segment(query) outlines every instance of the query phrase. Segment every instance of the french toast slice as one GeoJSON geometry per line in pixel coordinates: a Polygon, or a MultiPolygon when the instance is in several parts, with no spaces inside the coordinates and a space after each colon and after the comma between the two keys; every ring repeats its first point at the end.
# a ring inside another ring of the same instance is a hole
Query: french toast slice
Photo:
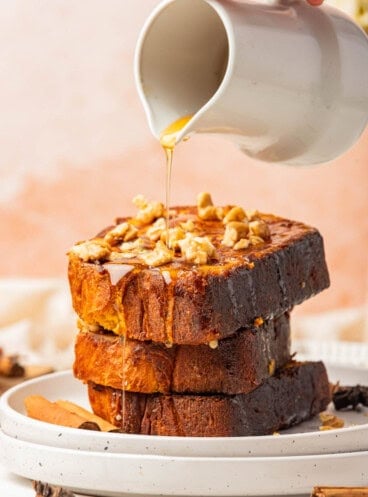
{"type": "MultiPolygon", "coordinates": [[[[317,230],[302,223],[264,214],[258,214],[257,219],[268,226],[270,235],[265,241],[258,237],[260,244],[246,243],[241,251],[224,245],[224,225],[222,220],[203,220],[198,217],[196,207],[176,207],[173,211],[170,227],[175,228],[192,222],[195,233],[210,241],[215,250],[215,255],[204,264],[194,264],[183,259],[182,255],[174,254],[173,259],[156,267],[143,262],[144,251],[150,252],[143,244],[150,241],[146,235],[152,225],[137,225],[134,218],[125,219],[138,233],[142,253],[126,252],[116,246],[110,251],[104,247],[99,258],[92,261],[72,249],[69,253],[69,278],[73,307],[81,319],[89,325],[97,326],[132,339],[173,344],[197,345],[229,337],[241,328],[250,328],[258,318],[265,320],[280,315],[329,286],[329,277],[325,261],[322,237],[317,230]]],[[[103,244],[111,226],[99,234],[92,242],[103,244]]],[[[124,223],[124,219],[119,219],[118,223],[124,223]]]]}
{"type": "Polygon", "coordinates": [[[183,393],[221,393],[230,394],[247,393],[255,389],[277,369],[285,365],[290,359],[290,332],[289,317],[287,313],[277,318],[264,323],[257,328],[239,330],[235,335],[215,343],[194,346],[186,345],[177,345],[167,348],[164,344],[127,339],[111,334],[105,334],[82,331],[76,337],[75,350],[74,375],[81,380],[128,391],[143,393],[168,393],[172,392],[183,393]]]}
{"type": "Polygon", "coordinates": [[[331,398],[327,374],[322,362],[311,362],[301,363],[291,362],[250,393],[234,395],[183,395],[175,394],[167,395],[157,394],[149,395],[127,392],[119,390],[90,383],[88,388],[91,407],[96,414],[128,433],[177,436],[193,436],[197,437],[266,435],[295,425],[317,414],[326,408],[331,398]]]}

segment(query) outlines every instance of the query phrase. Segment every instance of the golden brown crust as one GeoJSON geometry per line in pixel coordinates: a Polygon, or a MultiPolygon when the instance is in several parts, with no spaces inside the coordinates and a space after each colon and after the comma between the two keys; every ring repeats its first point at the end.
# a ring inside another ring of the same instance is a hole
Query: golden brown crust
{"type": "Polygon", "coordinates": [[[285,314],[276,319],[265,323],[257,329],[240,330],[234,335],[215,344],[194,346],[174,345],[169,348],[162,344],[125,339],[117,336],[87,332],[80,332],[76,337],[74,371],[75,376],[83,381],[133,392],[148,393],[190,392],[195,393],[224,393],[228,394],[247,393],[256,388],[278,368],[282,366],[290,360],[290,336],[289,315],[285,314]]]}
{"type": "MultiPolygon", "coordinates": [[[[133,339],[193,345],[205,343],[230,336],[242,327],[249,328],[257,317],[265,319],[281,314],[327,287],[330,283],[324,257],[323,241],[318,231],[301,223],[295,222],[269,215],[260,215],[270,227],[271,237],[269,242],[239,251],[235,251],[221,244],[223,229],[222,222],[202,222],[203,233],[209,234],[216,248],[217,260],[209,265],[196,266],[179,260],[152,269],[136,259],[123,259],[108,263],[96,263],[84,262],[72,252],[69,257],[69,278],[74,309],[85,322],[99,325],[106,329],[133,339]]],[[[194,208],[176,208],[178,222],[194,216],[194,208]]]]}
{"type": "Polygon", "coordinates": [[[124,413],[122,409],[122,391],[89,383],[89,397],[92,408],[95,413],[120,428],[125,432],[157,435],[186,436],[244,436],[269,434],[294,425],[313,416],[326,408],[330,400],[330,391],[326,370],[321,362],[313,363],[292,363],[264,382],[261,386],[249,393],[232,396],[222,395],[148,395],[125,392],[124,413]]]}

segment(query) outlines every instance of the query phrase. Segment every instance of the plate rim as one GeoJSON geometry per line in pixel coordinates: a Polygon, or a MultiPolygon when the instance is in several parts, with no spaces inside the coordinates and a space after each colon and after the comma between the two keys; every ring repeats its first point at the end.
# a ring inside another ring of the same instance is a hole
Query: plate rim
{"type": "MultiPolygon", "coordinates": [[[[2,410],[11,410],[18,419],[22,419],[26,418],[30,423],[44,424],[45,422],[30,418],[20,413],[9,404],[9,398],[30,385],[39,383],[51,379],[57,379],[64,376],[74,378],[71,370],[66,370],[48,374],[25,381],[9,389],[0,396],[0,414],[2,410]]],[[[275,439],[275,435],[260,435],[246,436],[224,437],[204,437],[153,435],[122,433],[119,436],[132,439],[138,437],[142,440],[157,440],[167,441],[171,440],[178,441],[199,441],[200,443],[211,440],[221,442],[230,440],[234,441],[243,440],[260,440],[269,441],[275,439]]],[[[281,436],[286,439],[293,438],[297,435],[299,439],[309,437],[311,433],[318,434],[321,438],[329,436],[329,430],[325,431],[318,431],[302,433],[286,433],[281,436]]],[[[344,427],[338,430],[339,432],[347,430],[352,431],[361,431],[362,427],[368,430],[368,417],[366,424],[344,427]]],[[[74,433],[77,431],[84,434],[89,432],[67,427],[62,427],[63,429],[74,433]]],[[[357,371],[366,371],[368,374],[368,369],[362,368],[349,368],[347,369],[353,369],[357,371]]],[[[106,432],[95,432],[94,434],[98,436],[104,434],[115,436],[106,432]]],[[[49,423],[45,423],[52,426],[59,426],[49,423]]],[[[338,368],[341,366],[332,366],[338,368]]],[[[340,367],[344,369],[345,365],[340,367]]]]}
{"type": "Polygon", "coordinates": [[[331,454],[278,457],[243,457],[233,458],[164,456],[160,455],[124,454],[94,452],[46,446],[16,439],[5,434],[0,429],[0,446],[4,449],[0,453],[2,464],[11,472],[27,478],[39,479],[83,493],[103,495],[111,497],[136,496],[196,496],[200,495],[209,497],[220,496],[265,496],[305,494],[315,485],[324,481],[330,484],[356,485],[361,486],[366,482],[368,475],[367,471],[368,451],[331,454]],[[354,462],[352,471],[348,474],[342,470],[350,460],[354,462]],[[113,477],[106,478],[107,467],[113,477]],[[21,450],[23,457],[19,457],[21,450]],[[336,467],[340,469],[336,474],[336,467]]]}

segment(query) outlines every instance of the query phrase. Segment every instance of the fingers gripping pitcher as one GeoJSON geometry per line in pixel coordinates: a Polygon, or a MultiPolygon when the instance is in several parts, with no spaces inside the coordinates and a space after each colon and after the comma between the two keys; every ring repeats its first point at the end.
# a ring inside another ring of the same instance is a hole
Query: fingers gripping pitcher
{"type": "Polygon", "coordinates": [[[158,5],[145,24],[137,44],[135,70],[137,86],[153,133],[157,138],[176,121],[184,123],[175,135],[175,144],[193,132],[221,134],[232,140],[248,155],[267,162],[278,162],[293,165],[306,165],[331,161],[352,146],[365,128],[368,117],[368,37],[346,14],[329,6],[313,7],[303,0],[249,2],[226,0],[167,0],[158,5]]]}

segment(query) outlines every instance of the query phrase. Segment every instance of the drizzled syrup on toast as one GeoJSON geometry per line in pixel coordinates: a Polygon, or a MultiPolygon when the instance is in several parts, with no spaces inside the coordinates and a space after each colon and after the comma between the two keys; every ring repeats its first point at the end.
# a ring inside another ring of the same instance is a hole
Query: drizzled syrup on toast
{"type": "Polygon", "coordinates": [[[125,380],[125,373],[126,367],[125,369],[126,351],[126,340],[125,336],[121,336],[120,338],[120,342],[122,347],[122,386],[121,407],[121,423],[122,431],[126,432],[125,431],[125,424],[126,400],[125,387],[126,389],[125,380]]]}

